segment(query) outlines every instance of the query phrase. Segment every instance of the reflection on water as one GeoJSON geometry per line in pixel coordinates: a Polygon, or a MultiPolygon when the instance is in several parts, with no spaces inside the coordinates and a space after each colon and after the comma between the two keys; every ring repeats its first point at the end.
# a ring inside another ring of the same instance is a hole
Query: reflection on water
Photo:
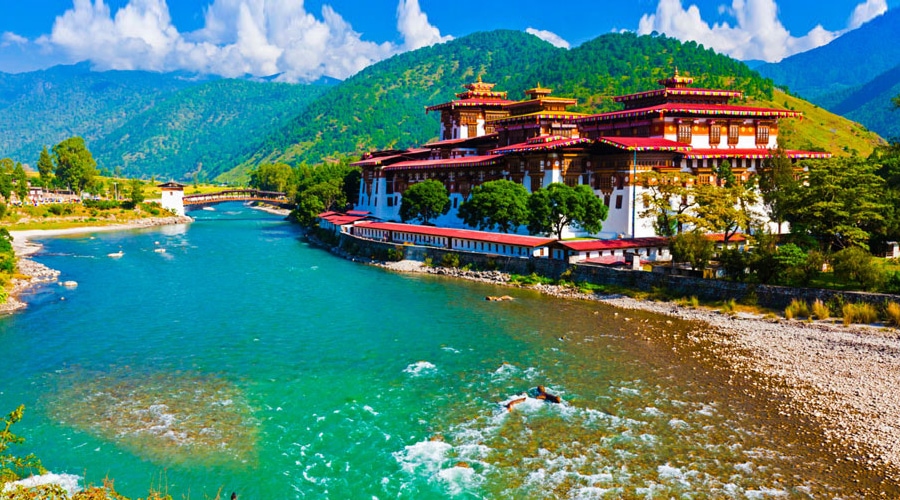
{"type": "Polygon", "coordinates": [[[245,464],[257,462],[257,423],[243,393],[234,385],[213,375],[186,372],[166,373],[137,373],[128,368],[117,368],[105,373],[72,369],[53,375],[53,385],[59,389],[48,399],[53,402],[49,409],[52,416],[61,423],[105,439],[114,440],[124,446],[162,463],[217,463],[225,465],[229,462],[245,464]]]}

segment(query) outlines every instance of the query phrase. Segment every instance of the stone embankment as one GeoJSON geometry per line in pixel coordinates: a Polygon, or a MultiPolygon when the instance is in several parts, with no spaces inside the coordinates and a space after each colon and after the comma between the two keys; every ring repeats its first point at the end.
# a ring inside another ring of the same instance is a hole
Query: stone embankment
{"type": "MultiPolygon", "coordinates": [[[[736,384],[735,389],[751,394],[761,392],[776,395],[785,401],[777,410],[784,415],[817,422],[824,431],[824,445],[843,455],[843,459],[886,470],[894,481],[900,481],[900,388],[900,331],[880,325],[843,325],[837,320],[807,322],[746,313],[724,313],[718,310],[613,296],[582,293],[571,287],[539,284],[527,287],[548,295],[561,298],[600,301],[619,308],[647,311],[707,324],[713,328],[698,329],[700,333],[668,339],[689,351],[698,351],[706,359],[714,359],[744,382],[743,386],[736,384]]],[[[378,265],[400,272],[419,272],[510,286],[509,276],[495,271],[472,271],[428,267],[419,262],[402,261],[378,265]]]]}

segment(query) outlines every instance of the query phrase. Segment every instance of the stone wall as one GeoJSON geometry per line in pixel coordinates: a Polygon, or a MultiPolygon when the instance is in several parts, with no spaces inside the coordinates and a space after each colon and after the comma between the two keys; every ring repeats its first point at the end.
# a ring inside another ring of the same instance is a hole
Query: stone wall
{"type": "Polygon", "coordinates": [[[900,302],[898,295],[814,289],[749,284],[720,280],[591,265],[575,264],[549,259],[536,259],[491,255],[423,246],[401,245],[374,241],[343,234],[342,245],[346,248],[349,241],[361,251],[360,255],[367,257],[389,249],[403,249],[405,259],[420,261],[429,258],[438,265],[446,254],[457,254],[461,266],[470,265],[476,269],[501,271],[507,273],[525,275],[536,273],[542,276],[557,279],[570,268],[573,281],[604,285],[610,285],[648,292],[661,289],[672,295],[688,297],[695,296],[704,301],[714,301],[734,299],[738,301],[755,296],[755,302],[760,306],[782,311],[793,299],[801,299],[811,304],[817,299],[827,302],[842,302],[847,303],[864,302],[879,306],[889,301],[900,302]]]}

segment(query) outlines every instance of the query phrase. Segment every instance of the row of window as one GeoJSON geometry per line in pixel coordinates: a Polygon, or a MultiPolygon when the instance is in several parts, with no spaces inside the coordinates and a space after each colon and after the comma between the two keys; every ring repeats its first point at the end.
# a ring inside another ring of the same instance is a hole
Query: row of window
{"type": "MultiPolygon", "coordinates": [[[[677,135],[677,141],[681,143],[692,143],[693,125],[689,123],[678,124],[677,135]]],[[[765,125],[757,125],[756,130],[756,144],[768,144],[769,140],[769,127],[765,125]]],[[[728,125],[728,145],[733,146],[738,144],[740,133],[740,125],[728,125]]],[[[709,129],[709,139],[710,145],[717,145],[721,143],[721,127],[712,125],[709,129]]]]}

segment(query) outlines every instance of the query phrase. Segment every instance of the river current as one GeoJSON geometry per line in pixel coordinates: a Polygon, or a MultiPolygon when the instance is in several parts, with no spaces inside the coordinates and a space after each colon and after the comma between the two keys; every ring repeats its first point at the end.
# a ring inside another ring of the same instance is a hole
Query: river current
{"type": "Polygon", "coordinates": [[[342,260],[304,243],[296,227],[274,216],[232,203],[191,213],[197,220],[190,225],[45,239],[36,260],[61,271],[61,280],[77,281],[77,287],[45,286],[27,296],[28,310],[0,319],[0,413],[25,403],[26,418],[13,429],[28,440],[18,451],[35,452],[52,472],[76,474],[97,485],[108,476],[122,493],[135,497],[156,486],[178,498],[204,499],[237,492],[241,499],[348,498],[854,498],[879,488],[879,477],[843,463],[819,446],[816,427],[780,417],[774,400],[735,389],[723,374],[662,340],[703,326],[639,312],[617,310],[600,304],[551,299],[532,292],[387,271],[342,260]],[[528,398],[509,412],[502,404],[539,385],[562,398],[561,405],[528,398]],[[512,294],[514,302],[487,302],[484,296],[512,294]]]}

